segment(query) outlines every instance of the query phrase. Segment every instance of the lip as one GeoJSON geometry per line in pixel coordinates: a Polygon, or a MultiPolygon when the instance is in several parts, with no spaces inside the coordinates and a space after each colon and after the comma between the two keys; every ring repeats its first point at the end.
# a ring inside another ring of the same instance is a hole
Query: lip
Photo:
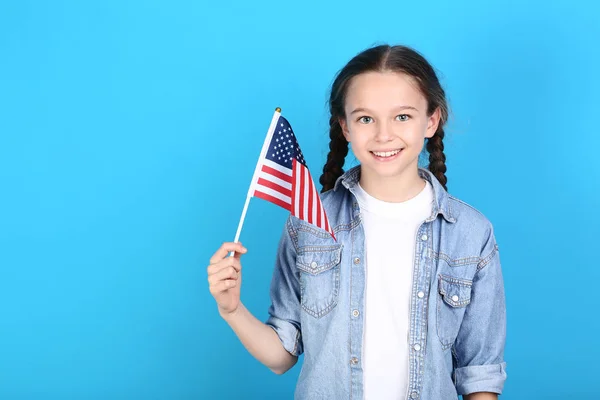
{"type": "Polygon", "coordinates": [[[400,150],[398,153],[392,156],[386,157],[382,157],[375,155],[373,151],[370,151],[371,155],[372,153],[373,158],[381,162],[387,162],[392,161],[399,157],[404,149],[394,149],[390,150],[381,150],[383,151],[375,150],[378,152],[388,152],[400,150]]]}
{"type": "Polygon", "coordinates": [[[371,152],[390,152],[399,150],[403,150],[403,148],[396,148],[392,149],[376,150],[371,150],[371,152]]]}

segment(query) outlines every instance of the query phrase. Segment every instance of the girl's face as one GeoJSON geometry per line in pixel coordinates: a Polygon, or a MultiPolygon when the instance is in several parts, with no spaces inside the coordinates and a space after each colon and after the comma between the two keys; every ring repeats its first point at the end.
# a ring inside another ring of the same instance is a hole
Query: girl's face
{"type": "Polygon", "coordinates": [[[339,121],[345,138],[350,142],[353,152],[361,164],[361,179],[381,180],[381,178],[391,178],[402,177],[412,179],[417,176],[418,158],[422,150],[425,138],[430,138],[435,134],[439,121],[439,109],[430,116],[427,115],[427,101],[418,88],[416,81],[408,75],[392,72],[367,72],[353,78],[348,89],[345,105],[346,118],[339,121]]]}

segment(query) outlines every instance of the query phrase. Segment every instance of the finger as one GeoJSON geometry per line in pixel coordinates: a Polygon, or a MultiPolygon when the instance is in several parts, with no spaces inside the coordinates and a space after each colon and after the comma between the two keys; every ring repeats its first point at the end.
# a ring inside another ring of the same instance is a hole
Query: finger
{"type": "Polygon", "coordinates": [[[224,269],[229,267],[233,267],[237,272],[241,271],[242,267],[241,263],[239,259],[234,257],[228,257],[223,259],[215,264],[208,266],[207,271],[208,275],[212,275],[224,269]]]}
{"type": "Polygon", "coordinates": [[[211,294],[215,295],[230,289],[236,286],[238,281],[234,280],[222,280],[210,286],[210,290],[211,294]]]}
{"type": "Polygon", "coordinates": [[[208,280],[210,284],[214,284],[218,282],[223,280],[230,279],[237,280],[238,278],[238,274],[237,270],[233,267],[229,266],[213,274],[208,277],[208,280]]]}
{"type": "Polygon", "coordinates": [[[233,251],[243,254],[247,252],[247,249],[239,242],[224,242],[221,246],[213,255],[210,260],[210,264],[214,264],[227,256],[227,254],[233,251]]]}

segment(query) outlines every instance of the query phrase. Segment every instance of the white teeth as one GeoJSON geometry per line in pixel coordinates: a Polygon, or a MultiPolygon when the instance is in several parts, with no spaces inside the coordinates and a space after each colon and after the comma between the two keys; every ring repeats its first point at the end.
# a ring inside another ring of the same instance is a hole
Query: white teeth
{"type": "Polygon", "coordinates": [[[375,152],[375,151],[372,153],[379,157],[389,157],[395,155],[401,151],[399,150],[393,150],[395,151],[383,152],[375,152]]]}

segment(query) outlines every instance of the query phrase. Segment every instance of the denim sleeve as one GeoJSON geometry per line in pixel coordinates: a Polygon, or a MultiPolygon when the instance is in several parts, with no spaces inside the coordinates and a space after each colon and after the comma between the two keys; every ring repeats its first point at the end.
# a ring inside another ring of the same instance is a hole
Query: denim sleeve
{"type": "Polygon", "coordinates": [[[271,305],[269,309],[269,317],[265,324],[272,327],[278,335],[285,349],[291,354],[297,356],[303,353],[303,348],[300,325],[300,284],[296,269],[296,247],[291,237],[295,236],[291,218],[289,216],[279,242],[276,260],[270,288],[271,305]]]}
{"type": "Polygon", "coordinates": [[[506,336],[506,311],[504,287],[498,246],[493,232],[493,228],[490,223],[487,238],[482,250],[481,257],[472,285],[471,302],[467,307],[463,321],[453,349],[456,365],[454,375],[455,383],[458,393],[462,395],[478,392],[492,392],[501,395],[506,377],[504,351],[506,336]]]}

